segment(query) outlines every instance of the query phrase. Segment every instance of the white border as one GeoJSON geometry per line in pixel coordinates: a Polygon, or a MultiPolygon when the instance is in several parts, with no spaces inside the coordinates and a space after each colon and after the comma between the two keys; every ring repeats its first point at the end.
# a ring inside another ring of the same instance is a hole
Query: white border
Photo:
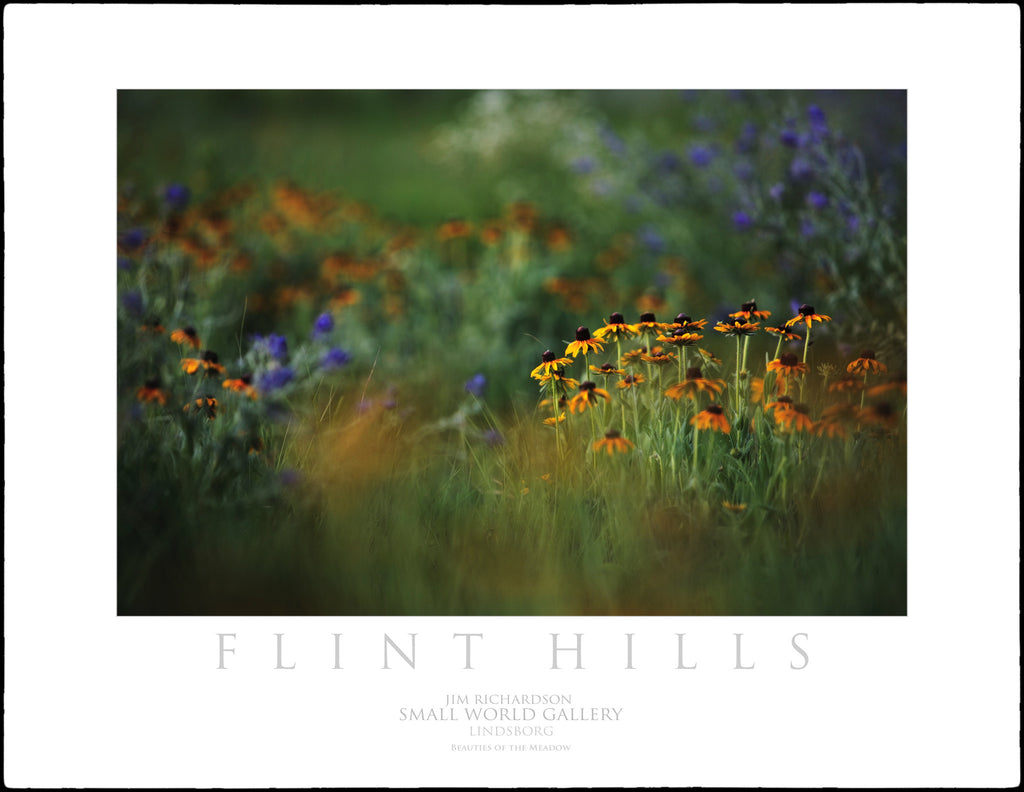
{"type": "Polygon", "coordinates": [[[898,6],[354,7],[14,6],[4,8],[5,300],[5,783],[9,786],[702,785],[1015,786],[1019,777],[1018,500],[1020,13],[1016,5],[898,6]],[[116,88],[278,88],[537,87],[606,88],[897,88],[909,90],[911,395],[910,617],[886,619],[115,619],[115,445],[109,380],[115,354],[111,249],[116,88]],[[623,706],[629,726],[574,726],[572,753],[524,758],[452,754],[444,727],[405,728],[393,718],[399,706],[431,706],[445,691],[569,691],[584,706],[623,706]],[[593,659],[585,672],[548,670],[551,633],[585,632],[593,659]],[[419,667],[379,669],[383,632],[419,635],[419,667]],[[462,671],[454,632],[485,632],[478,671],[462,671]],[[236,668],[216,672],[216,632],[237,633],[236,668]],[[692,637],[700,670],[675,671],[675,632],[692,637]],[[741,632],[758,669],[733,671],[732,635],[741,632]],[[808,633],[809,668],[793,673],[790,634],[808,633]],[[274,634],[285,633],[296,671],[274,671],[274,634]],[[346,670],[332,671],[331,632],[346,633],[346,670]],[[636,633],[635,671],[622,671],[625,632],[636,633]]]}

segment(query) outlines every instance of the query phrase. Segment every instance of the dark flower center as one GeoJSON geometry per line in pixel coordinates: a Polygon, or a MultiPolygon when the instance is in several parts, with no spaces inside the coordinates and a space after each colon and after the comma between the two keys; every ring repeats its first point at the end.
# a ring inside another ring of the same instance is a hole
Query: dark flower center
{"type": "Polygon", "coordinates": [[[720,406],[716,405],[711,405],[706,407],[704,411],[713,415],[723,415],[723,410],[720,406]]]}
{"type": "Polygon", "coordinates": [[[679,313],[675,318],[675,323],[682,324],[686,324],[691,321],[691,317],[684,313],[679,313]]]}
{"type": "Polygon", "coordinates": [[[684,328],[679,328],[674,331],[673,336],[676,337],[682,337],[688,335],[688,331],[684,328]]]}
{"type": "Polygon", "coordinates": [[[196,337],[196,331],[192,326],[188,326],[183,329],[183,331],[187,337],[193,338],[196,337]]]}
{"type": "Polygon", "coordinates": [[[206,362],[217,364],[219,360],[217,353],[208,350],[203,353],[202,359],[206,362]]]}
{"type": "Polygon", "coordinates": [[[160,386],[160,378],[152,378],[145,381],[145,388],[148,390],[157,390],[160,386]]]}
{"type": "Polygon", "coordinates": [[[579,390],[582,392],[587,392],[592,391],[596,388],[596,384],[592,381],[585,381],[579,384],[579,390]]]}
{"type": "Polygon", "coordinates": [[[582,326],[577,328],[576,333],[576,341],[586,341],[592,339],[588,328],[582,326]]]}
{"type": "Polygon", "coordinates": [[[791,397],[783,395],[779,397],[777,401],[784,404],[793,404],[793,401],[791,397]]]}
{"type": "Polygon", "coordinates": [[[542,362],[547,363],[553,362],[556,358],[556,355],[552,351],[548,350],[542,354],[542,362]]]}
{"type": "Polygon", "coordinates": [[[623,314],[618,312],[614,312],[616,313],[612,313],[609,319],[609,324],[624,324],[625,320],[623,314]]]}
{"type": "Polygon", "coordinates": [[[815,314],[815,307],[805,304],[799,308],[799,313],[804,316],[810,316],[815,314]]]}
{"type": "Polygon", "coordinates": [[[610,363],[605,363],[600,367],[601,371],[606,372],[611,372],[616,370],[614,365],[610,363]]]}
{"type": "Polygon", "coordinates": [[[757,310],[755,301],[748,301],[750,302],[743,303],[741,307],[741,311],[749,313],[753,312],[757,310]]]}
{"type": "Polygon", "coordinates": [[[787,367],[793,367],[799,364],[799,360],[796,354],[790,353],[784,353],[780,356],[779,360],[782,366],[787,367]]]}
{"type": "Polygon", "coordinates": [[[880,418],[890,418],[893,414],[893,407],[887,402],[883,402],[874,406],[873,410],[876,416],[880,418]]]}
{"type": "Polygon", "coordinates": [[[656,322],[655,314],[651,312],[646,312],[640,315],[640,323],[652,323],[656,322]]]}
{"type": "Polygon", "coordinates": [[[246,373],[248,374],[244,374],[239,378],[242,383],[247,386],[251,385],[254,376],[250,373],[246,373]]]}
{"type": "Polygon", "coordinates": [[[686,375],[686,379],[702,379],[702,371],[701,367],[692,367],[687,369],[686,375]]]}
{"type": "Polygon", "coordinates": [[[870,350],[865,350],[860,353],[859,358],[864,359],[875,360],[875,353],[870,350]]]}
{"type": "Polygon", "coordinates": [[[792,405],[795,411],[805,415],[809,414],[809,407],[805,404],[800,403],[792,405]]]}
{"type": "Polygon", "coordinates": [[[605,434],[605,438],[611,440],[619,438],[621,436],[618,430],[613,429],[609,429],[605,434]]]}

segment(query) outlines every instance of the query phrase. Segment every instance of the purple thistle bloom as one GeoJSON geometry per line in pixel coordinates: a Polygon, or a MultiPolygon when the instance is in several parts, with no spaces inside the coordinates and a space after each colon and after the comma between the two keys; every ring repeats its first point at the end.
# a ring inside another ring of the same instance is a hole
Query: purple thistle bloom
{"type": "Polygon", "coordinates": [[[476,397],[481,397],[486,387],[487,381],[483,374],[478,373],[465,383],[465,390],[469,393],[476,397]]]}
{"type": "Polygon", "coordinates": [[[120,236],[120,245],[127,250],[133,250],[142,246],[146,239],[146,233],[144,229],[140,228],[132,228],[120,236]]]}
{"type": "Polygon", "coordinates": [[[331,332],[334,327],[334,320],[330,313],[323,313],[315,320],[313,332],[314,338],[321,338],[331,332]]]}
{"type": "Polygon", "coordinates": [[[132,317],[137,318],[141,317],[144,311],[143,304],[143,300],[141,292],[137,290],[132,290],[124,294],[121,301],[124,308],[132,317]]]}
{"type": "Polygon", "coordinates": [[[810,123],[810,127],[813,135],[818,138],[825,137],[828,133],[828,127],[824,112],[816,105],[811,105],[808,110],[808,115],[810,123]]]}
{"type": "Polygon", "coordinates": [[[576,159],[571,163],[571,168],[575,173],[583,175],[589,174],[595,169],[596,165],[595,161],[592,157],[584,156],[576,159]]]}
{"type": "Polygon", "coordinates": [[[351,359],[350,354],[341,348],[333,347],[322,356],[320,364],[321,369],[326,371],[335,370],[344,367],[351,359]]]}
{"type": "Polygon", "coordinates": [[[258,390],[264,392],[268,393],[282,388],[294,379],[294,371],[291,367],[283,366],[269,369],[258,376],[256,385],[258,390]]]}
{"type": "Polygon", "coordinates": [[[800,144],[800,138],[796,130],[788,126],[780,133],[779,139],[781,144],[790,148],[797,148],[800,144]]]}
{"type": "Polygon", "coordinates": [[[811,191],[807,197],[807,203],[815,210],[819,211],[828,207],[829,201],[827,196],[817,191],[811,191]]]}
{"type": "Polygon", "coordinates": [[[272,333],[265,337],[257,335],[253,335],[253,348],[272,357],[277,360],[282,361],[286,358],[288,353],[286,337],[272,333]]]}
{"type": "Polygon", "coordinates": [[[164,192],[164,202],[172,211],[183,211],[189,202],[191,194],[189,189],[183,185],[175,183],[168,186],[164,192]]]}
{"type": "Polygon", "coordinates": [[[781,200],[782,195],[785,189],[785,184],[780,182],[773,185],[769,190],[769,194],[772,199],[776,201],[781,200]]]}
{"type": "Polygon", "coordinates": [[[753,226],[753,220],[747,212],[741,210],[735,212],[732,217],[734,226],[739,230],[747,230],[753,226]]]}
{"type": "Polygon", "coordinates": [[[692,164],[697,167],[702,168],[708,166],[714,158],[714,152],[710,147],[702,145],[693,145],[689,150],[689,157],[692,164]]]}
{"type": "Polygon", "coordinates": [[[664,250],[665,246],[664,239],[653,226],[647,225],[640,229],[639,236],[641,243],[650,251],[655,254],[660,253],[664,250]]]}
{"type": "Polygon", "coordinates": [[[790,165],[789,171],[791,178],[797,181],[801,181],[811,177],[814,172],[813,166],[809,159],[801,155],[797,155],[792,161],[790,165]]]}

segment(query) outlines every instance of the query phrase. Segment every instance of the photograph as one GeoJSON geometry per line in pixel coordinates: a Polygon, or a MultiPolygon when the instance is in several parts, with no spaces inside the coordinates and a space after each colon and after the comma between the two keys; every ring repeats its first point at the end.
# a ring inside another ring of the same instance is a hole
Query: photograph
{"type": "Polygon", "coordinates": [[[117,111],[117,487],[118,611],[119,615],[905,615],[907,611],[907,100],[906,91],[736,91],[391,90],[310,91],[119,91],[117,111]]]}

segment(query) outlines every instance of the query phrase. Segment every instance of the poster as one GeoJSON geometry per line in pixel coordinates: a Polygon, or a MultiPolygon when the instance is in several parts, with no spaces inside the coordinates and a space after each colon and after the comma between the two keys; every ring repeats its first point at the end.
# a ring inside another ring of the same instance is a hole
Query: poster
{"type": "Polygon", "coordinates": [[[644,6],[620,9],[360,8],[345,9],[93,8],[12,6],[5,9],[6,344],[8,426],[5,553],[5,782],[11,786],[752,786],[1008,786],[1019,782],[1018,502],[1015,338],[985,338],[985,316],[1019,314],[1017,219],[1019,207],[1019,12],[1014,8],[745,8],[738,23],[733,9],[644,6]],[[108,407],[116,365],[115,294],[103,276],[112,226],[118,89],[482,87],[890,88],[908,91],[909,371],[935,391],[910,411],[907,616],[735,616],[118,616],[114,411],[108,407]],[[625,61],[606,57],[609,36],[632,55],[625,61]],[[524,42],[545,56],[524,66],[524,42]]]}

